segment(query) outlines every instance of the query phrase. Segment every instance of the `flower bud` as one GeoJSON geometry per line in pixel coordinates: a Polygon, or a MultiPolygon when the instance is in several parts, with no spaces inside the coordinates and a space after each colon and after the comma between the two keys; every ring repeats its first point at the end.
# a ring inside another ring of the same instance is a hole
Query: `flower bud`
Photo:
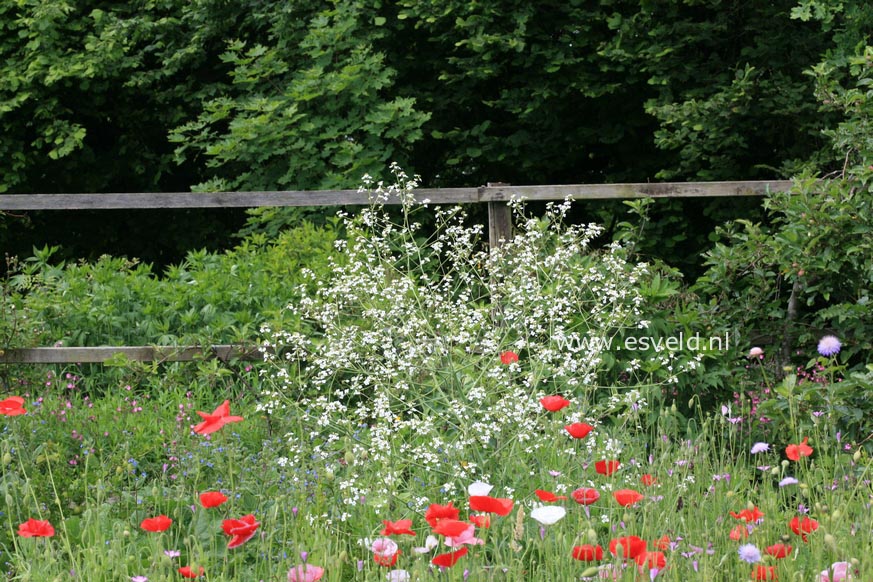
{"type": "Polygon", "coordinates": [[[2,465],[5,466],[11,463],[12,458],[11,453],[7,452],[3,454],[2,459],[2,465]]]}
{"type": "Polygon", "coordinates": [[[589,528],[586,533],[587,538],[588,542],[592,545],[596,545],[598,540],[598,537],[596,532],[593,528],[589,528]]]}
{"type": "MultiPolygon", "coordinates": [[[[861,459],[862,453],[860,447],[853,455],[853,461],[857,463],[861,459]]],[[[4,454],[4,458],[5,460],[5,456],[4,454]]]]}
{"type": "Polygon", "coordinates": [[[588,568],[581,573],[581,578],[585,579],[586,578],[592,578],[597,575],[599,571],[599,567],[593,566],[588,568]]]}
{"type": "Polygon", "coordinates": [[[346,464],[350,465],[354,462],[355,458],[354,454],[351,450],[347,450],[344,455],[344,459],[346,463],[346,464]]]}

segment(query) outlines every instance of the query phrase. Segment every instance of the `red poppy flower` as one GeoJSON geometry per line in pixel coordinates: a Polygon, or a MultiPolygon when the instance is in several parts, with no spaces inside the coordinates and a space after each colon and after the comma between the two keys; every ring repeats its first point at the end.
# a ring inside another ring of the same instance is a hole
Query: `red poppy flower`
{"type": "Polygon", "coordinates": [[[570,401],[559,395],[551,395],[540,399],[540,402],[545,409],[550,412],[556,412],[570,405],[570,401]]]}
{"type": "Polygon", "coordinates": [[[228,500],[227,496],[226,496],[220,492],[214,491],[202,493],[199,497],[201,504],[204,508],[212,508],[220,506],[228,500]]]}
{"type": "Polygon", "coordinates": [[[564,427],[567,433],[569,433],[572,437],[577,439],[581,439],[585,437],[595,428],[588,424],[584,423],[579,423],[577,422],[564,427]]]}
{"type": "Polygon", "coordinates": [[[550,502],[555,502],[561,500],[565,500],[568,498],[565,496],[557,496],[553,493],[548,491],[538,489],[534,491],[536,495],[541,501],[549,503],[550,502]]]}
{"type": "Polygon", "coordinates": [[[792,550],[792,546],[781,543],[777,543],[766,548],[765,552],[775,558],[780,559],[786,558],[790,554],[792,550]]]}
{"type": "Polygon", "coordinates": [[[430,562],[434,565],[447,568],[452,566],[462,557],[468,553],[468,548],[464,547],[454,552],[441,554],[434,557],[430,562]]]}
{"type": "Polygon", "coordinates": [[[425,514],[425,518],[431,527],[435,527],[441,519],[453,519],[457,520],[460,514],[458,509],[454,507],[451,501],[447,505],[431,504],[428,508],[425,514]]]}
{"type": "Polygon", "coordinates": [[[790,460],[797,461],[802,457],[807,457],[813,454],[813,448],[807,445],[808,437],[804,437],[803,441],[799,444],[791,444],[786,447],[786,455],[790,460]]]}
{"type": "Polygon", "coordinates": [[[401,554],[401,550],[398,549],[395,553],[389,556],[374,554],[374,560],[378,565],[388,567],[393,567],[396,563],[400,554],[401,554]]]}
{"type": "Polygon", "coordinates": [[[642,500],[644,496],[635,490],[625,489],[614,491],[613,496],[620,505],[624,507],[632,506],[642,500]]]}
{"type": "Polygon", "coordinates": [[[572,555],[574,559],[586,562],[599,561],[603,560],[603,548],[599,545],[594,545],[584,544],[586,545],[576,546],[573,548],[572,555]]]}
{"type": "Polygon", "coordinates": [[[636,536],[625,536],[627,537],[618,538],[611,540],[609,544],[609,550],[614,556],[621,557],[625,559],[634,559],[639,555],[647,550],[647,542],[636,536]]]}
{"type": "Polygon", "coordinates": [[[485,529],[490,528],[491,521],[490,516],[486,515],[470,515],[469,521],[475,525],[476,527],[485,529]]]}
{"type": "Polygon", "coordinates": [[[18,530],[17,534],[22,537],[28,538],[33,537],[51,537],[56,533],[53,527],[48,520],[38,520],[31,518],[26,522],[20,524],[18,530]]]}
{"type": "Polygon", "coordinates": [[[456,537],[460,535],[469,528],[471,524],[467,522],[451,519],[442,519],[433,529],[434,533],[448,537],[456,537]]]}
{"type": "Polygon", "coordinates": [[[610,476],[618,470],[620,466],[620,462],[617,460],[603,460],[595,462],[595,469],[598,474],[601,474],[606,476],[610,476]]]}
{"type": "Polygon", "coordinates": [[[166,531],[171,525],[173,520],[164,515],[157,515],[159,516],[144,519],[140,525],[143,530],[154,533],[166,531]]]}
{"type": "Polygon", "coordinates": [[[572,492],[571,496],[578,504],[585,505],[590,505],[597,501],[600,497],[599,491],[591,488],[579,488],[572,492]]]}
{"type": "Polygon", "coordinates": [[[395,522],[385,520],[381,523],[386,527],[381,531],[381,535],[385,536],[394,535],[409,535],[416,536],[415,532],[410,529],[412,525],[412,519],[402,519],[395,522]]]}
{"type": "Polygon", "coordinates": [[[815,520],[805,516],[802,519],[795,517],[790,521],[789,526],[794,533],[801,536],[805,543],[807,540],[806,534],[816,531],[818,528],[818,522],[815,520]]]}
{"type": "Polygon", "coordinates": [[[22,407],[24,403],[24,399],[17,396],[13,396],[0,401],[0,415],[13,416],[22,415],[26,413],[26,410],[22,407]]]}
{"type": "Polygon", "coordinates": [[[735,518],[744,520],[747,523],[754,523],[764,517],[764,514],[755,506],[752,510],[744,509],[738,513],[734,512],[730,512],[730,515],[735,518]]]}
{"type": "Polygon", "coordinates": [[[230,423],[244,421],[243,417],[230,415],[229,400],[225,400],[221,405],[217,407],[213,413],[209,414],[199,411],[196,413],[205,420],[193,428],[194,432],[198,434],[209,434],[217,431],[225,425],[230,423]]]}
{"type": "Polygon", "coordinates": [[[645,474],[641,476],[641,483],[646,486],[650,486],[654,485],[657,481],[655,477],[650,474],[645,474]]]}
{"type": "Polygon", "coordinates": [[[232,549],[242,545],[253,537],[260,524],[251,513],[238,519],[231,519],[222,521],[222,528],[225,534],[232,536],[228,544],[228,549],[232,549]]]}
{"type": "Polygon", "coordinates": [[[751,575],[752,579],[757,581],[778,580],[775,566],[767,566],[759,565],[753,569],[751,575]]]}
{"type": "Polygon", "coordinates": [[[470,496],[469,501],[471,510],[492,513],[502,516],[508,515],[511,511],[514,503],[513,500],[504,498],[495,498],[488,496],[470,496]]]}
{"type": "Polygon", "coordinates": [[[742,539],[748,538],[749,534],[748,527],[744,525],[737,525],[730,531],[729,538],[734,541],[738,541],[742,539]]]}
{"type": "Polygon", "coordinates": [[[645,568],[649,570],[656,569],[661,570],[666,567],[666,558],[663,552],[659,551],[645,551],[638,554],[635,559],[636,562],[640,568],[645,568]]]}
{"type": "Polygon", "coordinates": [[[502,364],[507,365],[518,362],[519,358],[515,352],[511,351],[506,351],[501,354],[501,360],[502,364]]]}
{"type": "Polygon", "coordinates": [[[183,577],[193,579],[204,575],[204,569],[201,565],[196,572],[191,566],[185,566],[178,569],[179,574],[183,577]]]}
{"type": "Polygon", "coordinates": [[[670,539],[667,535],[663,535],[662,537],[658,539],[653,541],[653,548],[664,551],[668,550],[670,546],[670,539]]]}

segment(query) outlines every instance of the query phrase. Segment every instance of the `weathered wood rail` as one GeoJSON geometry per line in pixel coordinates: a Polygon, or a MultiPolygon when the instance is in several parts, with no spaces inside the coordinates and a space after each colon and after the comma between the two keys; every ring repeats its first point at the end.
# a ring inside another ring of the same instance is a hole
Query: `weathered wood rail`
{"type": "MultiPolygon", "coordinates": [[[[506,202],[520,198],[528,201],[579,200],[595,200],[653,198],[693,198],[761,196],[768,192],[787,191],[793,183],[783,180],[759,181],[662,183],[597,184],[515,186],[498,183],[477,187],[432,189],[423,188],[415,190],[415,199],[433,204],[455,204],[488,203],[488,221],[489,243],[494,246],[511,237],[510,215],[506,202]]],[[[257,207],[262,206],[342,206],[367,205],[372,203],[368,193],[355,190],[330,190],[326,191],[287,191],[265,192],[55,194],[24,194],[0,195],[0,211],[35,211],[114,210],[257,207]]],[[[212,357],[222,359],[255,360],[261,357],[256,348],[249,346],[220,345],[207,347],[189,346],[165,347],[131,346],[109,347],[49,347],[0,350],[0,363],[41,364],[84,363],[102,363],[120,354],[132,361],[188,361],[212,357]]],[[[398,204],[400,199],[388,199],[385,204],[398,204]]]]}

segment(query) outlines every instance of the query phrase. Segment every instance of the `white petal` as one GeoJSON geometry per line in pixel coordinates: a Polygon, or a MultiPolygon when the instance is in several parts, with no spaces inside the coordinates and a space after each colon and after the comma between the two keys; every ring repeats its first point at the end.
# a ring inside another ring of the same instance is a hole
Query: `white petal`
{"type": "Polygon", "coordinates": [[[487,496],[493,488],[493,486],[483,482],[477,481],[468,486],[468,494],[471,496],[487,496]]]}
{"type": "Polygon", "coordinates": [[[566,515],[566,511],[563,507],[557,506],[540,506],[533,509],[529,516],[543,525],[552,525],[562,519],[566,515]]]}

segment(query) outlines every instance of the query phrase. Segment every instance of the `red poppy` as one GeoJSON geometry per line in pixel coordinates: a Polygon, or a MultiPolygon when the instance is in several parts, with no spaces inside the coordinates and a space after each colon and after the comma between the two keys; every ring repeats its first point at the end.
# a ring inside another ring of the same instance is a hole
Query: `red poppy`
{"type": "Polygon", "coordinates": [[[565,500],[568,498],[565,496],[557,496],[553,493],[548,491],[538,489],[534,491],[536,495],[542,502],[555,502],[561,500],[565,500]]]}
{"type": "Polygon", "coordinates": [[[751,577],[752,579],[757,581],[778,580],[775,566],[767,566],[759,565],[752,570],[751,577]]]}
{"type": "Polygon", "coordinates": [[[38,520],[31,518],[26,522],[20,524],[17,532],[19,536],[27,538],[34,537],[51,537],[56,533],[53,527],[48,520],[38,520]]]}
{"type": "Polygon", "coordinates": [[[755,506],[752,510],[744,509],[738,513],[734,512],[730,512],[730,515],[735,518],[744,520],[747,523],[754,523],[764,517],[764,514],[755,506]]]}
{"type": "Polygon", "coordinates": [[[396,563],[400,554],[401,554],[401,550],[398,549],[395,553],[389,556],[374,554],[374,560],[378,565],[388,567],[393,567],[396,563]]]}
{"type": "Polygon", "coordinates": [[[804,542],[806,542],[807,538],[806,534],[816,531],[818,528],[818,522],[815,520],[805,516],[802,519],[795,517],[790,521],[789,526],[794,533],[801,536],[804,542]]]}
{"type": "Polygon", "coordinates": [[[205,420],[193,428],[194,432],[198,434],[209,434],[217,431],[225,425],[230,423],[244,421],[243,417],[230,415],[229,400],[225,400],[221,405],[217,407],[213,413],[209,414],[199,411],[196,413],[205,420]]]}
{"type": "Polygon", "coordinates": [[[434,533],[448,537],[456,537],[460,535],[470,527],[470,523],[453,519],[442,519],[433,529],[434,533]]]}
{"type": "Polygon", "coordinates": [[[790,554],[792,550],[792,546],[781,543],[777,543],[766,548],[765,552],[775,558],[780,559],[786,558],[790,554]]]}
{"type": "Polygon", "coordinates": [[[430,562],[434,565],[447,568],[452,566],[462,557],[468,553],[468,548],[464,547],[454,552],[440,554],[434,557],[430,562]]]}
{"type": "Polygon", "coordinates": [[[485,529],[490,528],[491,521],[490,516],[486,515],[470,515],[469,521],[475,525],[476,527],[485,529]]]}
{"type": "Polygon", "coordinates": [[[570,401],[559,395],[551,395],[540,399],[540,402],[545,409],[550,412],[556,412],[570,405],[570,401]]]}
{"type": "Polygon", "coordinates": [[[666,567],[666,558],[663,552],[659,551],[643,551],[636,556],[635,560],[640,568],[645,568],[649,570],[656,569],[661,570],[666,567]]]}
{"type": "Polygon", "coordinates": [[[519,358],[515,352],[511,351],[506,351],[501,354],[501,360],[502,364],[507,365],[518,362],[519,358]]]}
{"type": "Polygon", "coordinates": [[[624,507],[632,506],[642,500],[644,496],[635,490],[625,489],[614,491],[613,496],[620,505],[624,507]]]}
{"type": "Polygon", "coordinates": [[[178,571],[181,576],[185,578],[189,578],[193,579],[204,575],[204,569],[201,565],[197,571],[196,571],[190,566],[179,567],[178,571]]]}
{"type": "Polygon", "coordinates": [[[173,520],[164,515],[157,515],[159,516],[144,519],[140,525],[143,530],[154,533],[166,531],[171,525],[173,520]]]}
{"type": "Polygon", "coordinates": [[[471,510],[492,513],[502,516],[508,515],[511,511],[514,503],[513,500],[504,498],[495,498],[488,496],[470,496],[469,501],[471,510]]]}
{"type": "Polygon", "coordinates": [[[564,427],[567,433],[569,433],[572,437],[577,439],[581,439],[585,437],[595,428],[588,424],[584,423],[579,423],[577,422],[564,427]]]}
{"type": "Polygon", "coordinates": [[[748,526],[743,525],[737,525],[730,531],[729,538],[734,541],[738,541],[742,539],[748,538],[749,534],[748,526]]]}
{"type": "Polygon", "coordinates": [[[428,508],[425,514],[425,518],[431,527],[435,527],[441,519],[453,519],[457,520],[460,514],[458,509],[454,507],[451,501],[447,505],[431,504],[428,508]]]}
{"type": "Polygon", "coordinates": [[[620,466],[620,462],[617,460],[603,460],[595,462],[595,469],[598,474],[601,474],[606,476],[610,476],[618,470],[620,466]]]}
{"type": "Polygon", "coordinates": [[[23,415],[27,412],[22,406],[24,403],[24,399],[17,396],[13,396],[0,401],[0,415],[11,416],[23,415]]]}
{"type": "Polygon", "coordinates": [[[618,538],[611,540],[609,544],[609,550],[614,556],[621,557],[625,559],[634,559],[639,555],[647,550],[647,542],[636,536],[625,536],[627,537],[618,538]]]}
{"type": "Polygon", "coordinates": [[[574,500],[579,504],[584,505],[590,505],[597,501],[601,496],[597,490],[590,488],[580,488],[573,491],[571,495],[574,500]]]}
{"type": "Polygon", "coordinates": [[[381,536],[400,535],[409,535],[416,536],[415,532],[410,529],[412,525],[412,519],[402,519],[395,522],[384,520],[382,522],[385,527],[381,532],[381,536]]]}
{"type": "Polygon", "coordinates": [[[232,536],[228,544],[228,549],[232,549],[242,545],[253,537],[260,524],[251,513],[238,519],[230,519],[222,521],[222,528],[225,534],[232,536]]]}
{"type": "Polygon", "coordinates": [[[655,477],[650,474],[645,474],[641,476],[641,483],[646,486],[650,486],[654,485],[657,481],[655,477]]]}
{"type": "Polygon", "coordinates": [[[813,448],[807,445],[808,437],[804,437],[803,441],[799,444],[791,444],[786,447],[786,455],[790,460],[797,461],[802,457],[807,457],[813,454],[813,448]]]}
{"type": "Polygon", "coordinates": [[[603,548],[599,545],[594,545],[584,544],[586,545],[576,546],[573,548],[572,555],[574,559],[586,562],[599,561],[603,560],[603,548]]]}
{"type": "Polygon", "coordinates": [[[220,492],[214,491],[202,493],[199,497],[201,505],[205,508],[212,508],[220,506],[228,500],[228,497],[220,492]]]}
{"type": "Polygon", "coordinates": [[[663,535],[662,537],[658,539],[653,541],[653,548],[664,551],[668,550],[670,546],[670,539],[667,535],[663,535]]]}

